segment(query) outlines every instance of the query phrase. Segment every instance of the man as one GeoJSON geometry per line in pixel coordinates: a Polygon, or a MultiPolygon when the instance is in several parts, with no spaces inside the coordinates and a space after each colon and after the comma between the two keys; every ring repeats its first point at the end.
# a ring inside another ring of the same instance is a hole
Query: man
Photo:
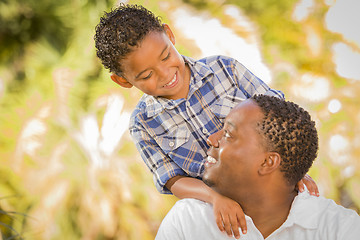
{"type": "MultiPolygon", "coordinates": [[[[241,234],[241,239],[312,239],[359,239],[360,233],[360,216],[354,211],[337,205],[331,200],[320,197],[310,196],[308,192],[297,193],[295,185],[308,171],[317,155],[318,145],[318,137],[315,125],[306,111],[294,103],[277,98],[263,95],[259,95],[246,100],[235,107],[226,118],[223,130],[210,136],[208,141],[211,146],[203,179],[215,191],[234,200],[241,205],[246,215],[248,230],[247,234],[241,234]]],[[[185,199],[177,202],[164,219],[159,229],[156,239],[230,239],[227,235],[219,231],[212,210],[212,205],[193,199],[185,199]]]]}

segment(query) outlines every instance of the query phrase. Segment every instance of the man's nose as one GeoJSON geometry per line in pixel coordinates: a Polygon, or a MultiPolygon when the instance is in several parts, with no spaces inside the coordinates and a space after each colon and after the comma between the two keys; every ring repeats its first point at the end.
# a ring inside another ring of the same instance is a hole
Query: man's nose
{"type": "Polygon", "coordinates": [[[223,130],[221,130],[217,132],[210,135],[207,140],[208,145],[213,147],[218,148],[219,146],[219,142],[221,139],[223,134],[223,130]]]}

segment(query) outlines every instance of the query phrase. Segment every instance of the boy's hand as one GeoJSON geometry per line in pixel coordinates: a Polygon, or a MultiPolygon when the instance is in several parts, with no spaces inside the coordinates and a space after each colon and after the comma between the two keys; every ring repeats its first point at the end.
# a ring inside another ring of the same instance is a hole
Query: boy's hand
{"type": "Polygon", "coordinates": [[[304,189],[304,184],[305,184],[311,195],[315,196],[319,196],[319,193],[318,188],[314,180],[307,174],[306,174],[302,180],[301,180],[297,183],[297,187],[300,192],[302,192],[306,189],[304,189]]]}
{"type": "Polygon", "coordinates": [[[247,233],[247,228],[246,224],[245,215],[242,209],[239,204],[235,201],[219,194],[215,194],[212,202],[213,206],[215,219],[217,224],[220,231],[225,232],[231,237],[234,235],[235,238],[240,238],[239,227],[242,229],[243,234],[247,233]]]}

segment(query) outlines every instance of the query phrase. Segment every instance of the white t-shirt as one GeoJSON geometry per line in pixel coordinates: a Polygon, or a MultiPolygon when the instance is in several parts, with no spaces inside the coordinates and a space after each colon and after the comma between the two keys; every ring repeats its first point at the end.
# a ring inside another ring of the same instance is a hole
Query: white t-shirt
{"type": "MultiPolygon", "coordinates": [[[[337,204],[332,200],[321,197],[317,197],[311,196],[307,191],[299,194],[295,198],[288,217],[286,221],[266,239],[269,240],[287,240],[291,239],[308,240],[360,240],[360,216],[353,210],[347,209],[337,204]]],[[[226,240],[235,238],[228,237],[226,233],[222,233],[218,228],[216,224],[213,212],[212,205],[195,199],[184,199],[178,201],[165,217],[161,224],[155,240],[192,240],[207,239],[226,240]]],[[[240,230],[241,240],[257,240],[264,239],[250,217],[246,215],[248,233],[243,236],[240,230]]]]}

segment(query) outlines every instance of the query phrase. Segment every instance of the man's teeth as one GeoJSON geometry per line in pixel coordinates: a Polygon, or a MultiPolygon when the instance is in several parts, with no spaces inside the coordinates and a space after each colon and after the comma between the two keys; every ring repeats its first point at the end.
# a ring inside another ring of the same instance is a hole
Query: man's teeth
{"type": "Polygon", "coordinates": [[[174,77],[169,83],[164,85],[164,87],[168,86],[172,84],[176,81],[176,74],[174,77]]]}
{"type": "Polygon", "coordinates": [[[211,156],[208,156],[207,159],[208,162],[211,163],[215,163],[218,161],[216,159],[211,156]]]}

